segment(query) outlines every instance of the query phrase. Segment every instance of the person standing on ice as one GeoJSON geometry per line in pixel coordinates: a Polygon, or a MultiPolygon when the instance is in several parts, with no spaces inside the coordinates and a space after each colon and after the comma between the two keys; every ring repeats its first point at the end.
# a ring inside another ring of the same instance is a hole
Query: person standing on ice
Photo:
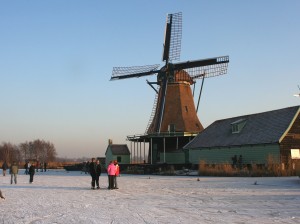
{"type": "Polygon", "coordinates": [[[6,160],[2,165],[3,172],[3,176],[5,176],[6,175],[6,171],[8,167],[7,162],[6,164],[6,160]]]}
{"type": "Polygon", "coordinates": [[[95,189],[96,175],[97,175],[96,173],[96,169],[95,158],[92,158],[91,163],[89,165],[90,174],[92,178],[91,185],[91,189],[95,189]]]}
{"type": "Polygon", "coordinates": [[[27,161],[24,166],[26,176],[27,174],[28,176],[28,171],[29,165],[28,161],[27,161]]]}
{"type": "Polygon", "coordinates": [[[1,189],[0,191],[0,198],[5,200],[5,197],[3,195],[1,189]]]}
{"type": "Polygon", "coordinates": [[[36,163],[36,171],[37,173],[40,165],[40,162],[38,160],[36,163]]]}
{"type": "Polygon", "coordinates": [[[109,163],[107,170],[109,183],[108,189],[112,190],[113,188],[114,190],[114,179],[116,172],[116,166],[115,166],[113,161],[110,161],[110,165],[109,163]]]}
{"type": "Polygon", "coordinates": [[[114,189],[118,189],[117,178],[119,176],[120,172],[120,168],[117,161],[114,161],[114,164],[116,168],[116,172],[114,178],[114,189]]]}
{"type": "Polygon", "coordinates": [[[33,179],[35,172],[35,166],[33,163],[29,168],[29,174],[30,176],[29,183],[33,183],[33,179]]]}
{"type": "Polygon", "coordinates": [[[47,170],[47,164],[48,166],[47,162],[44,162],[44,172],[48,171],[47,170]]]}
{"type": "Polygon", "coordinates": [[[13,179],[16,185],[17,183],[17,176],[19,168],[16,162],[14,161],[10,168],[11,180],[11,184],[13,184],[13,179]]]}
{"type": "Polygon", "coordinates": [[[99,178],[101,174],[102,170],[101,169],[101,165],[99,160],[97,160],[96,163],[96,181],[97,189],[100,189],[99,182],[99,178]]]}

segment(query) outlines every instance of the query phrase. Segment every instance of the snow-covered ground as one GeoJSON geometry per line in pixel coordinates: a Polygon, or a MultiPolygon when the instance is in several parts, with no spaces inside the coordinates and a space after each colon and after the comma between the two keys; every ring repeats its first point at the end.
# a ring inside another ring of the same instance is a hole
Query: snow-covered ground
{"type": "Polygon", "coordinates": [[[122,175],[118,178],[119,190],[107,190],[107,175],[103,174],[100,178],[100,190],[90,190],[90,176],[81,173],[76,171],[72,172],[54,170],[34,175],[34,184],[29,184],[29,176],[25,175],[20,171],[17,184],[10,184],[10,175],[3,177],[1,169],[0,176],[0,188],[7,200],[0,200],[0,223],[39,223],[43,224],[50,223],[59,223],[63,224],[74,223],[123,223],[133,224],[138,223],[250,223],[300,223],[300,179],[296,177],[265,178],[217,177],[177,176],[122,175]]]}

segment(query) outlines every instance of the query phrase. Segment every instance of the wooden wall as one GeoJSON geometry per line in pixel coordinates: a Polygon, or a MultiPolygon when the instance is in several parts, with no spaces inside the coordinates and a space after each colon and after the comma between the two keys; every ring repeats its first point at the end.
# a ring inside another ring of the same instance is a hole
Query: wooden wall
{"type": "Polygon", "coordinates": [[[291,154],[291,149],[300,149],[300,114],[298,114],[298,115],[294,122],[292,126],[281,142],[280,145],[281,158],[281,162],[288,164],[290,160],[291,154]]]}
{"type": "Polygon", "coordinates": [[[198,164],[202,159],[207,164],[232,164],[232,160],[231,158],[235,155],[240,156],[238,155],[242,155],[243,160],[243,164],[266,164],[270,155],[276,164],[280,162],[280,149],[279,144],[262,144],[260,145],[244,146],[232,147],[216,148],[196,150],[194,149],[189,150],[189,162],[193,164],[198,164]]]}

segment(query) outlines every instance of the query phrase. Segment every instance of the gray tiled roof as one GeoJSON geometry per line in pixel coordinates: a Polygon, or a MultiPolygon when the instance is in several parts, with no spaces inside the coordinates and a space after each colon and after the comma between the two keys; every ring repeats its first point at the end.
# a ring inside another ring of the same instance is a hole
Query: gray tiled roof
{"type": "Polygon", "coordinates": [[[223,147],[244,145],[253,144],[260,144],[277,143],[292,122],[300,107],[299,106],[295,106],[276,110],[254,114],[241,116],[237,117],[220,120],[214,122],[204,130],[200,133],[190,142],[183,149],[201,148],[214,147],[223,147]],[[238,121],[245,119],[246,121],[245,125],[240,133],[233,134],[231,128],[231,124],[238,121]]]}
{"type": "Polygon", "coordinates": [[[107,146],[110,147],[111,150],[113,155],[130,155],[130,152],[127,145],[125,144],[114,144],[107,146]]]}

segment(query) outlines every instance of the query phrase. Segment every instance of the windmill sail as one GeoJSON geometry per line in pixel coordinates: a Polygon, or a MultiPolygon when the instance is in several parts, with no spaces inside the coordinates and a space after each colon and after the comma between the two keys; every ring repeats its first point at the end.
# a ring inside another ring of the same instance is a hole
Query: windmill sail
{"type": "Polygon", "coordinates": [[[167,15],[167,20],[166,24],[165,37],[163,53],[163,61],[166,61],[166,64],[170,61],[180,60],[181,45],[182,31],[182,14],[183,13],[179,12],[178,13],[170,14],[167,15]]]}
{"type": "Polygon", "coordinates": [[[227,73],[227,71],[229,60],[229,56],[221,56],[223,57],[219,57],[201,60],[183,62],[174,64],[173,65],[174,70],[181,71],[179,70],[184,70],[190,75],[192,79],[196,79],[203,78],[203,74],[205,74],[205,78],[212,77],[225,74],[227,73]]]}
{"type": "Polygon", "coordinates": [[[144,76],[152,75],[157,73],[158,72],[157,69],[160,65],[158,64],[154,64],[156,65],[135,66],[129,67],[114,67],[113,70],[111,78],[111,82],[113,80],[121,79],[132,78],[136,77],[136,78],[144,76]]]}

